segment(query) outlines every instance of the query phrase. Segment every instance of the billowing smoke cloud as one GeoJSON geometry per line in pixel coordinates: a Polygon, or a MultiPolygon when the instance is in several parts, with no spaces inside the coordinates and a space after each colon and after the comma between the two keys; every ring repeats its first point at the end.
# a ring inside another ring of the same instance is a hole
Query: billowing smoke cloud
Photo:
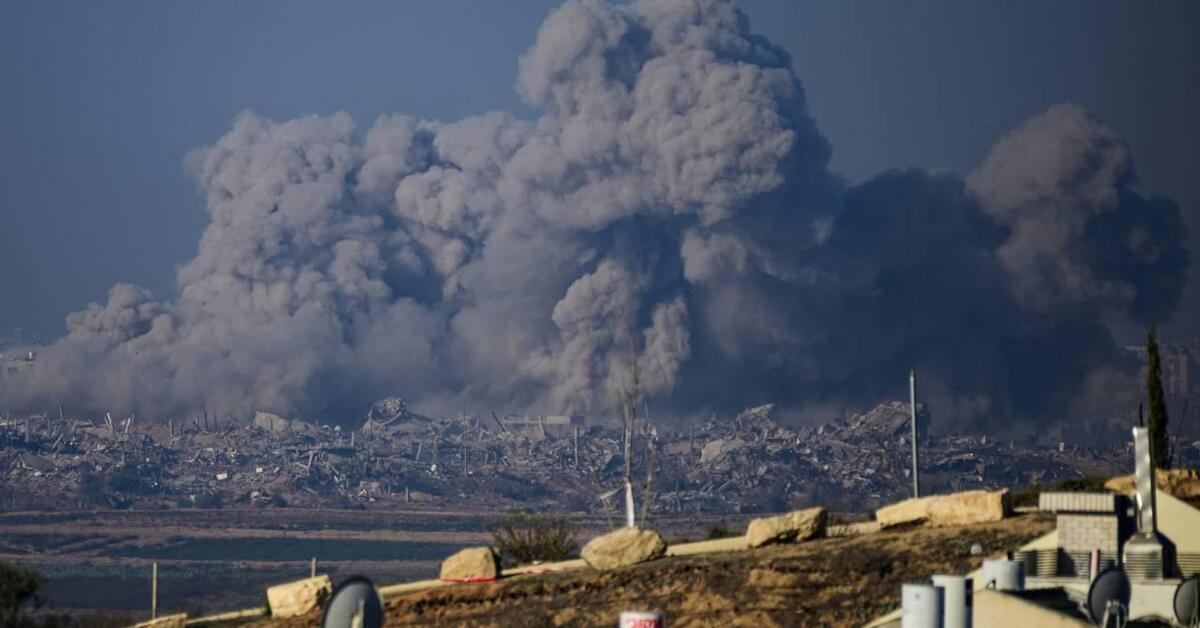
{"type": "Polygon", "coordinates": [[[449,123],[386,115],[360,135],[346,114],[278,122],[243,113],[225,136],[186,159],[212,215],[195,258],[178,271],[179,296],[162,302],[135,286],[115,285],[107,303],[68,316],[68,336],[42,349],[36,367],[2,381],[9,403],[30,406],[61,401],[77,409],[191,415],[201,410],[244,415],[256,409],[330,420],[353,420],[374,398],[398,394],[431,411],[460,408],[603,413],[636,384],[659,407],[683,414],[774,400],[796,410],[842,404],[859,407],[895,394],[909,366],[920,368],[928,396],[953,420],[1056,417],[1082,408],[1077,398],[1120,367],[1106,323],[1160,321],[1176,303],[1188,263],[1178,207],[1137,193],[1129,152],[1115,133],[1075,106],[1055,106],[1003,138],[970,176],[895,170],[849,188],[826,167],[831,150],[810,116],[787,53],[751,31],[745,15],[717,0],[648,0],[629,4],[569,2],[549,16],[519,67],[518,91],[542,116],[529,122],[498,112],[449,123]]]}

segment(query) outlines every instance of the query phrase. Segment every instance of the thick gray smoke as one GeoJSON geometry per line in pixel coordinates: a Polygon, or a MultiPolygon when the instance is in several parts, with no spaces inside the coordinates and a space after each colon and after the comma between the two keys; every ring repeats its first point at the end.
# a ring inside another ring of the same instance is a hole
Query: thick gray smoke
{"type": "Polygon", "coordinates": [[[1079,400],[1121,367],[1106,325],[1116,321],[1155,322],[1174,307],[1188,263],[1179,211],[1171,201],[1138,194],[1128,151],[1117,135],[1076,106],[1055,106],[1004,137],[968,178],[913,170],[889,172],[850,188],[826,168],[831,150],[807,112],[803,90],[784,51],[751,32],[745,15],[717,0],[648,0],[629,4],[570,2],[550,15],[519,65],[518,91],[542,116],[529,122],[498,112],[449,123],[386,115],[360,135],[346,114],[278,122],[243,113],[225,136],[186,159],[212,215],[195,258],[179,270],[179,296],[162,302],[136,286],[115,285],[107,303],[68,316],[68,336],[42,349],[36,367],[3,380],[3,395],[15,406],[62,403],[78,410],[169,414],[273,412],[329,420],[353,420],[377,397],[400,394],[427,411],[460,409],[604,413],[631,387],[635,363],[640,390],[657,407],[684,414],[775,400],[793,409],[868,404],[902,390],[906,370],[916,365],[941,414],[958,420],[1044,418],[1085,411],[1079,400]]]}

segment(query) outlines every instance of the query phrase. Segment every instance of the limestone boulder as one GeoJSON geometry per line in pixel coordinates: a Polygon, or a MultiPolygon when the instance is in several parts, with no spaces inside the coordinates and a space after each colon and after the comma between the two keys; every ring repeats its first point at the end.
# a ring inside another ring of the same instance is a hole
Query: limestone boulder
{"type": "Polygon", "coordinates": [[[827,521],[827,513],[820,507],[795,511],[783,515],[753,519],[747,528],[746,541],[750,547],[758,547],[772,543],[798,542],[825,536],[827,521]]]}
{"type": "Polygon", "coordinates": [[[304,615],[322,606],[332,593],[332,582],[326,574],[314,577],[274,586],[267,589],[268,604],[273,617],[292,617],[304,615]]]}
{"type": "MultiPolygon", "coordinates": [[[[1156,469],[1156,487],[1161,490],[1181,499],[1200,498],[1200,475],[1194,469],[1156,469]]],[[[1116,492],[1130,494],[1137,492],[1133,475],[1113,477],[1105,483],[1104,488],[1116,492]]]]}
{"type": "Polygon", "coordinates": [[[443,561],[440,573],[440,579],[444,581],[459,582],[483,582],[495,580],[499,574],[498,562],[496,554],[490,547],[475,547],[462,550],[443,561]]]}
{"type": "Polygon", "coordinates": [[[133,628],[185,628],[188,616],[185,612],[180,614],[167,615],[143,622],[135,624],[133,628]]]}
{"type": "Polygon", "coordinates": [[[657,532],[632,527],[620,529],[614,532],[593,539],[583,548],[581,555],[588,565],[596,569],[607,570],[648,561],[661,557],[666,552],[666,544],[657,532]]]}
{"type": "Polygon", "coordinates": [[[986,491],[982,490],[961,492],[947,495],[937,496],[931,501],[929,509],[929,523],[934,526],[956,526],[1001,521],[1011,513],[1007,488],[997,491],[986,491]]]}
{"type": "Polygon", "coordinates": [[[876,511],[876,519],[882,529],[901,525],[926,524],[934,527],[964,525],[1000,521],[1010,514],[1011,510],[1007,489],[997,491],[988,491],[980,490],[910,499],[884,507],[876,511]]]}
{"type": "Polygon", "coordinates": [[[928,522],[931,497],[912,498],[880,508],[876,511],[875,516],[881,528],[886,528],[908,524],[919,524],[928,522]]]}

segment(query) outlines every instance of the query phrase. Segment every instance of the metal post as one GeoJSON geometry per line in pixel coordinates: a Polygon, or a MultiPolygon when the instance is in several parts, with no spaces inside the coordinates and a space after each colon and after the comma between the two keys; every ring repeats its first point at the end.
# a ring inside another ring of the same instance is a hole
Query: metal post
{"type": "Polygon", "coordinates": [[[919,468],[919,461],[917,439],[918,435],[916,401],[915,400],[915,372],[910,369],[910,396],[911,418],[912,460],[912,472],[913,494],[914,498],[920,497],[919,468]]]}
{"type": "Polygon", "coordinates": [[[152,586],[151,615],[151,619],[157,618],[157,602],[158,566],[156,561],[152,565],[152,586]]]}
{"type": "Polygon", "coordinates": [[[317,574],[317,560],[314,556],[311,560],[310,574],[310,578],[315,578],[317,574]]]}

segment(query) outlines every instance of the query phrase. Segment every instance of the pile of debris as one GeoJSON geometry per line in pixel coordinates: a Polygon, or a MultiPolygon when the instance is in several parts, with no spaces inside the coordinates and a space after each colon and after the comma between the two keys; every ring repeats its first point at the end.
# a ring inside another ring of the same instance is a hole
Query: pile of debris
{"type": "MultiPolygon", "coordinates": [[[[0,507],[11,509],[82,507],[356,506],[470,508],[485,502],[489,509],[522,508],[612,514],[624,507],[610,501],[626,470],[625,451],[631,451],[632,480],[645,513],[726,513],[779,512],[814,503],[861,513],[905,497],[910,487],[908,406],[897,402],[880,405],[870,412],[812,427],[789,428],[774,421],[772,405],[749,408],[733,418],[673,431],[641,421],[627,450],[620,425],[589,424],[580,417],[423,416],[409,411],[403,400],[390,397],[374,404],[357,431],[259,412],[248,426],[230,420],[150,423],[138,418],[86,420],[42,415],[0,419],[0,507]]],[[[932,436],[926,428],[930,414],[917,408],[923,484],[931,492],[1014,487],[1036,482],[1047,485],[1089,474],[1111,474],[1125,467],[1132,454],[1124,444],[1111,447],[1019,444],[982,436],[932,436]]],[[[1200,464],[1200,443],[1180,443],[1176,448],[1182,464],[1200,464]]]]}

